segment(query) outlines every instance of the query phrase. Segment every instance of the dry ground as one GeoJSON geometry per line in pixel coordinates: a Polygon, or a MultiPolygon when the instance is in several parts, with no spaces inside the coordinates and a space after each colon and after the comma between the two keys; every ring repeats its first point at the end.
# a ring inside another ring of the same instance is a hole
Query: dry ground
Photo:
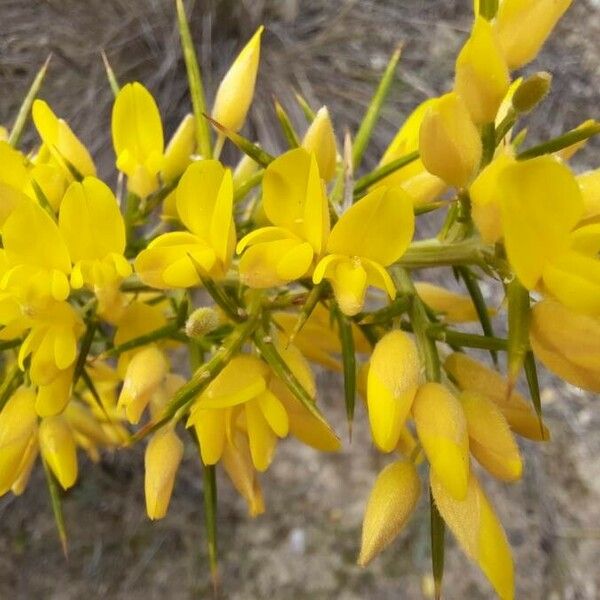
{"type": "MultiPolygon", "coordinates": [[[[202,41],[203,62],[218,74],[207,82],[212,90],[241,38],[246,39],[261,18],[267,22],[261,91],[252,113],[252,126],[268,149],[281,142],[273,133],[270,96],[275,91],[291,110],[286,84],[291,80],[313,103],[327,102],[333,109],[338,129],[355,123],[394,44],[407,40],[400,76],[373,146],[382,150],[409,109],[428,94],[442,92],[451,82],[453,57],[468,29],[470,0],[389,0],[260,2],[200,2],[194,13],[195,36],[202,41]]],[[[400,539],[366,571],[354,566],[365,499],[376,474],[388,460],[372,451],[364,415],[360,410],[353,443],[337,456],[320,456],[292,441],[281,444],[274,465],[263,479],[268,513],[256,520],[247,519],[244,506],[224,478],[220,482],[219,511],[222,597],[234,600],[275,599],[416,599],[427,596],[428,540],[426,503],[400,539]]],[[[24,497],[0,500],[0,598],[74,600],[79,598],[126,600],[211,598],[204,546],[201,477],[192,447],[188,450],[167,519],[152,525],[144,516],[141,452],[106,456],[99,468],[82,460],[80,484],[65,497],[64,505],[70,538],[69,562],[60,554],[41,471],[36,472],[24,497]]],[[[153,88],[171,131],[186,108],[184,77],[173,25],[172,3],[165,0],[94,0],[84,3],[73,0],[0,0],[0,121],[9,122],[34,69],[51,49],[55,56],[44,92],[89,143],[106,173],[112,168],[109,142],[97,126],[107,127],[110,98],[98,58],[98,49],[104,46],[121,80],[139,78],[153,88]]],[[[528,467],[522,482],[508,487],[485,480],[513,545],[517,567],[517,597],[529,600],[564,599],[593,600],[600,597],[600,411],[595,398],[544,378],[545,413],[554,439],[544,446],[523,445],[528,467]]],[[[554,91],[530,126],[538,140],[576,125],[586,117],[598,117],[600,20],[597,2],[578,0],[533,68],[552,70],[555,76],[554,91]]],[[[486,582],[451,543],[447,555],[446,598],[492,598],[486,582]]],[[[340,432],[345,431],[340,381],[324,376],[322,384],[324,406],[340,432]]],[[[598,145],[594,144],[578,158],[580,168],[597,165],[598,145]]]]}

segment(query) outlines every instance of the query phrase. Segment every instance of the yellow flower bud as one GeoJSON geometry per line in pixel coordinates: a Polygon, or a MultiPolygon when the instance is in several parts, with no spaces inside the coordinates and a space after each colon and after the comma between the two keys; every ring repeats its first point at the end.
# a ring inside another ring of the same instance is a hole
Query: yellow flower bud
{"type": "MultiPolygon", "coordinates": [[[[472,300],[469,296],[456,293],[442,287],[426,282],[416,282],[415,287],[420,298],[432,309],[437,313],[441,314],[446,322],[451,323],[462,323],[478,320],[477,312],[472,300]]],[[[494,313],[493,309],[488,309],[490,314],[494,313]]]]}
{"type": "Polygon", "coordinates": [[[446,387],[438,383],[426,383],[418,389],[413,406],[413,415],[418,435],[432,470],[452,496],[457,499],[463,499],[467,492],[467,484],[469,476],[469,449],[466,419],[460,402],[446,387]]]}
{"type": "Polygon", "coordinates": [[[237,57],[222,80],[218,88],[212,111],[212,118],[226,128],[235,132],[241,129],[244,123],[253,97],[260,56],[260,41],[264,27],[260,26],[253,36],[237,57]]]}
{"type": "Polygon", "coordinates": [[[330,116],[327,107],[323,106],[317,113],[313,121],[306,132],[302,141],[302,147],[315,154],[321,177],[327,182],[334,178],[336,171],[337,148],[335,136],[330,116]]]}
{"type": "Polygon", "coordinates": [[[164,182],[169,182],[174,180],[183,173],[192,160],[191,156],[194,152],[196,146],[195,125],[195,120],[193,114],[187,114],[182,121],[170,140],[165,151],[161,174],[164,182]]]}
{"type": "Polygon", "coordinates": [[[503,57],[499,43],[491,24],[485,18],[478,16],[475,21],[471,35],[463,47],[456,60],[455,91],[464,101],[474,123],[482,125],[493,122],[510,84],[510,78],[507,66],[503,57]]]}
{"type": "Polygon", "coordinates": [[[374,348],[367,377],[367,402],[372,435],[375,443],[382,452],[392,452],[396,447],[404,424],[409,412],[419,384],[421,368],[418,350],[412,338],[402,331],[395,330],[382,337],[374,348]]]}
{"type": "Polygon", "coordinates": [[[575,386],[595,392],[600,392],[600,318],[589,316],[572,311],[563,305],[551,299],[545,299],[535,304],[532,310],[530,329],[530,338],[531,346],[537,358],[552,372],[575,386]]]}
{"type": "Polygon", "coordinates": [[[552,82],[552,74],[545,72],[537,72],[523,80],[515,90],[512,99],[512,106],[517,112],[523,114],[529,112],[543,100],[548,93],[552,82]]]}
{"type": "Polygon", "coordinates": [[[72,431],[67,421],[62,415],[43,418],[39,428],[39,443],[43,459],[47,463],[62,487],[67,490],[74,484],[77,478],[78,470],[75,441],[72,431]]]}
{"type": "Polygon", "coordinates": [[[242,158],[240,159],[233,172],[233,179],[234,187],[236,188],[250,177],[256,173],[259,167],[258,163],[253,158],[246,154],[243,154],[242,158]]]}
{"type": "Polygon", "coordinates": [[[483,395],[472,392],[463,392],[459,397],[466,419],[469,438],[469,449],[478,462],[491,474],[500,480],[509,481],[514,481],[521,478],[522,472],[522,459],[517,445],[504,416],[497,405],[483,395]]]}
{"type": "Polygon", "coordinates": [[[456,93],[449,93],[434,100],[427,109],[421,125],[419,137],[419,147],[421,159],[426,169],[431,173],[441,178],[449,184],[459,188],[468,185],[476,174],[481,160],[482,146],[478,130],[472,121],[464,102],[456,93]]]}
{"type": "Polygon", "coordinates": [[[146,508],[149,519],[155,520],[163,518],[166,514],[169,504],[177,471],[183,456],[183,444],[171,427],[167,426],[152,436],[146,449],[145,456],[145,490],[146,508]]]}
{"type": "Polygon", "coordinates": [[[463,500],[458,500],[449,494],[438,474],[430,472],[431,489],[437,508],[465,554],[479,566],[494,588],[501,600],[512,600],[514,596],[514,568],[510,548],[504,531],[487,497],[474,475],[470,474],[466,495],[463,500]]]}
{"type": "Polygon", "coordinates": [[[14,392],[0,413],[0,495],[5,494],[11,487],[17,479],[22,468],[27,449],[31,440],[35,435],[37,424],[37,415],[34,408],[35,396],[33,389],[22,387],[14,392]]]}
{"type": "Polygon", "coordinates": [[[549,440],[549,433],[544,425],[541,431],[539,420],[531,405],[522,395],[515,391],[509,392],[507,380],[496,371],[491,369],[462,353],[453,353],[446,360],[444,366],[446,370],[461,390],[478,393],[488,398],[498,406],[512,430],[524,437],[537,441],[549,440]]]}
{"type": "Polygon", "coordinates": [[[363,522],[361,550],[357,561],[360,566],[365,566],[396,538],[412,514],[419,498],[421,491],[421,483],[414,464],[407,460],[400,460],[385,467],[378,476],[368,499],[363,522]]]}
{"type": "Polygon", "coordinates": [[[497,15],[495,26],[506,62],[511,69],[517,69],[523,66],[535,58],[556,24],[572,3],[572,0],[502,0],[497,15]]]}
{"type": "Polygon", "coordinates": [[[185,325],[185,332],[187,336],[193,339],[198,339],[216,329],[220,323],[220,319],[219,315],[215,309],[211,307],[200,307],[192,312],[188,318],[185,325]]]}
{"type": "Polygon", "coordinates": [[[123,385],[118,402],[119,407],[123,408],[130,423],[134,424],[138,422],[151,397],[163,380],[168,370],[168,364],[162,352],[156,346],[152,345],[137,352],[132,358],[127,367],[123,385]]]}

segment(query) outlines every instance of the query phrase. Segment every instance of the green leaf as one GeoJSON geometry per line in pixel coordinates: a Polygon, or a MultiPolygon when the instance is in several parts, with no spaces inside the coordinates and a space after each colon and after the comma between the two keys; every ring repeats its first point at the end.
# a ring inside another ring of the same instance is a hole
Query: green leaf
{"type": "Polygon", "coordinates": [[[338,325],[338,333],[342,350],[342,358],[344,381],[344,392],[346,412],[348,423],[350,440],[352,437],[352,426],[354,417],[356,394],[356,377],[357,373],[354,340],[351,320],[336,306],[334,310],[334,315],[338,325]]]}
{"type": "Polygon", "coordinates": [[[530,350],[525,354],[524,365],[524,369],[533,405],[538,417],[542,439],[545,439],[542,409],[538,376],[535,358],[532,351],[530,350]]]}
{"type": "Polygon", "coordinates": [[[218,573],[218,545],[217,522],[217,486],[215,465],[203,465],[204,514],[207,537],[208,556],[215,597],[217,597],[219,576],[218,573]]]}
{"type": "Polygon", "coordinates": [[[45,473],[47,486],[54,518],[59,538],[65,558],[68,558],[68,542],[62,506],[61,492],[58,485],[45,460],[42,459],[43,468],[45,473]]]}
{"type": "Polygon", "coordinates": [[[499,0],[479,0],[479,14],[484,18],[489,21],[490,21],[495,17],[498,10],[499,0]]]}
{"type": "Polygon", "coordinates": [[[108,81],[115,98],[117,96],[120,90],[120,86],[117,79],[113,69],[108,60],[106,53],[102,49],[101,54],[102,58],[108,81]]]}
{"type": "Polygon", "coordinates": [[[73,379],[73,385],[76,385],[83,372],[92,343],[97,326],[97,322],[95,319],[91,319],[87,324],[86,330],[81,342],[80,351],[75,364],[73,379]]]}
{"type": "Polygon", "coordinates": [[[177,18],[178,26],[183,54],[187,72],[189,88],[196,128],[196,136],[199,153],[205,158],[212,158],[211,137],[210,129],[203,116],[207,111],[207,109],[200,69],[183,3],[183,0],[176,0],[177,18]]]}
{"type": "Polygon", "coordinates": [[[386,306],[376,311],[369,313],[361,313],[355,317],[359,324],[364,325],[373,325],[388,324],[394,319],[406,312],[410,306],[411,302],[411,297],[407,295],[398,293],[393,301],[386,306]]]}
{"type": "Polygon", "coordinates": [[[431,545],[432,568],[435,590],[435,596],[436,600],[441,598],[443,576],[444,572],[445,540],[445,524],[438,510],[430,490],[430,523],[431,545]]]}
{"type": "Polygon", "coordinates": [[[402,46],[398,46],[393,53],[384,72],[377,89],[365,113],[354,140],[353,147],[353,161],[354,169],[357,170],[361,163],[363,155],[370,140],[375,125],[379,117],[384,102],[389,92],[401,54],[402,46]]]}
{"type": "Polygon", "coordinates": [[[260,185],[263,179],[264,174],[264,170],[260,169],[241,183],[234,191],[234,204],[242,200],[255,188],[260,185]]]}
{"type": "Polygon", "coordinates": [[[412,163],[419,159],[419,151],[414,151],[377,168],[357,180],[354,187],[354,196],[357,197],[363,195],[370,186],[391,174],[412,163]]]}
{"type": "MultiPolygon", "coordinates": [[[[15,362],[5,374],[0,386],[0,410],[2,410],[14,391],[21,383],[24,377],[24,373],[15,362]]],[[[19,345],[21,342],[19,339],[19,345]]]]}
{"type": "Polygon", "coordinates": [[[19,143],[26,124],[30,114],[32,105],[40,89],[47,71],[52,55],[49,55],[44,63],[36,75],[20,107],[16,118],[8,139],[8,143],[13,147],[17,147],[19,143]]]}
{"type": "Polygon", "coordinates": [[[276,115],[285,139],[286,139],[289,149],[300,147],[300,141],[291,121],[288,114],[278,100],[276,98],[274,102],[276,115]]]}
{"type": "Polygon", "coordinates": [[[513,387],[523,366],[525,356],[529,349],[530,298],[529,292],[520,282],[515,276],[506,286],[508,303],[508,374],[509,388],[513,387]]]}
{"type": "Polygon", "coordinates": [[[308,102],[300,93],[296,92],[295,97],[298,104],[303,112],[306,119],[309,124],[316,118],[316,114],[308,102]]]}
{"type": "Polygon", "coordinates": [[[292,344],[296,336],[301,330],[312,313],[324,293],[326,283],[323,281],[313,287],[307,296],[298,316],[298,318],[289,336],[288,344],[292,344]]]}

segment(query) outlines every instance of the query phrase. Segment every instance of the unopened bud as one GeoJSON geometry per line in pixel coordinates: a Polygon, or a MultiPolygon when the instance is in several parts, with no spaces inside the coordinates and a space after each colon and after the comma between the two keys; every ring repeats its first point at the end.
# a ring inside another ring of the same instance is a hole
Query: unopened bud
{"type": "Polygon", "coordinates": [[[547,72],[537,72],[524,80],[519,86],[515,92],[512,99],[513,109],[519,113],[528,113],[544,99],[550,88],[552,80],[552,75],[547,72]]]}
{"type": "Polygon", "coordinates": [[[188,337],[194,339],[200,338],[216,329],[219,325],[220,320],[218,314],[212,307],[200,307],[191,313],[187,320],[185,327],[185,332],[188,337]]]}

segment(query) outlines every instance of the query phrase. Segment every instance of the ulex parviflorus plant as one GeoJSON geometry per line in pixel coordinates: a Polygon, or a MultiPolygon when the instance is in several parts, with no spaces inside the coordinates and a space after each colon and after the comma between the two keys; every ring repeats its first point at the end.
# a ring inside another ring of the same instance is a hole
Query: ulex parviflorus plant
{"type": "Polygon", "coordinates": [[[149,91],[138,81],[120,86],[110,67],[106,68],[114,94],[112,134],[119,180],[115,191],[99,179],[93,159],[66,122],[37,96],[48,65],[39,72],[11,130],[0,143],[0,340],[3,379],[0,388],[0,493],[22,494],[38,456],[44,468],[61,539],[66,544],[60,493],[76,484],[79,447],[92,458],[138,443],[145,444],[145,492],[148,517],[164,518],[186,443],[194,444],[203,467],[207,534],[212,571],[217,565],[215,468],[221,465],[255,517],[266,509],[259,476],[273,462],[278,441],[290,435],[322,452],[339,452],[343,444],[316,403],[315,366],[343,374],[345,409],[351,426],[357,394],[363,397],[376,449],[392,458],[376,480],[367,502],[358,562],[365,566],[398,535],[423,495],[430,504],[432,569],[438,595],[441,589],[446,526],[502,598],[513,598],[513,563],[506,535],[481,482],[488,474],[507,483],[520,479],[524,467],[516,436],[544,442],[551,436],[542,419],[535,359],[573,385],[600,393],[600,170],[574,175],[568,160],[600,127],[592,120],[558,137],[525,149],[526,133],[518,124],[549,93],[549,73],[513,73],[533,60],[570,0],[482,0],[476,4],[472,30],[457,58],[454,88],[421,104],[406,118],[376,168],[361,175],[361,162],[401,54],[395,51],[358,131],[338,139],[326,107],[315,111],[299,97],[307,121],[304,133],[297,131],[278,102],[274,111],[289,149],[276,157],[240,134],[252,100],[258,70],[262,27],[248,42],[223,78],[210,111],[181,0],[176,5],[193,109],[165,147],[160,111],[149,91]],[[465,294],[415,279],[432,267],[452,268],[465,294]],[[413,241],[415,222],[434,211],[446,215],[437,237],[413,241]],[[507,300],[487,307],[479,280],[496,280],[507,300]],[[19,140],[30,114],[41,142],[36,148],[22,150],[19,140]],[[234,169],[218,159],[227,140],[242,151],[234,169]],[[490,351],[492,366],[469,356],[471,347],[490,351]],[[494,335],[494,321],[507,315],[508,338],[494,335]],[[483,333],[464,333],[461,323],[479,321],[483,333]],[[515,388],[524,371],[531,401],[515,388]],[[498,367],[498,354],[507,354],[506,372],[498,367]]]}

